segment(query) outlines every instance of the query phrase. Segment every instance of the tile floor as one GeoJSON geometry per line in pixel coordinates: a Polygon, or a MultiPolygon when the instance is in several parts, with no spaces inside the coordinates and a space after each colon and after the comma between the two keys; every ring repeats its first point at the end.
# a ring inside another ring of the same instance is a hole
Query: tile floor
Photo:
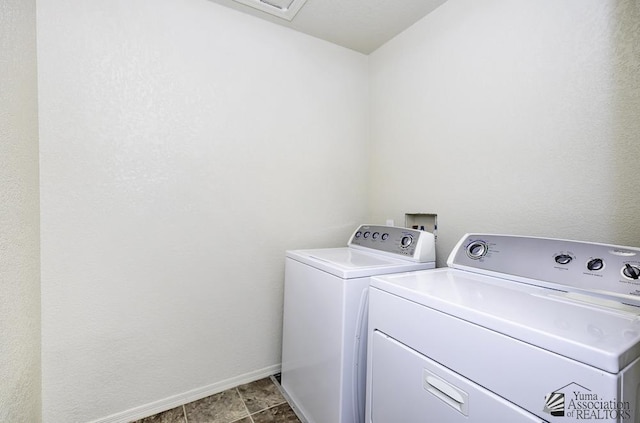
{"type": "Polygon", "coordinates": [[[282,395],[277,384],[277,377],[269,377],[257,381],[239,386],[213,395],[137,421],[132,423],[301,423],[282,395]]]}

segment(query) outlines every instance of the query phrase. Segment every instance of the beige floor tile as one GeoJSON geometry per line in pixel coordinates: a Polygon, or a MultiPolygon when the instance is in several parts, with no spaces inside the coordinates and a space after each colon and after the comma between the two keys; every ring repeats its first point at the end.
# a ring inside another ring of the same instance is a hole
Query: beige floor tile
{"type": "Polygon", "coordinates": [[[254,382],[238,386],[238,390],[250,414],[287,402],[284,398],[277,387],[270,378],[265,378],[254,382]]]}
{"type": "Polygon", "coordinates": [[[235,388],[222,392],[185,405],[186,416],[189,423],[230,423],[249,415],[240,396],[235,388]]]}
{"type": "Polygon", "coordinates": [[[279,405],[252,415],[253,423],[300,423],[300,421],[291,408],[287,403],[279,405]]]}
{"type": "Polygon", "coordinates": [[[139,420],[133,423],[186,423],[183,407],[180,406],[173,409],[139,420]]]}

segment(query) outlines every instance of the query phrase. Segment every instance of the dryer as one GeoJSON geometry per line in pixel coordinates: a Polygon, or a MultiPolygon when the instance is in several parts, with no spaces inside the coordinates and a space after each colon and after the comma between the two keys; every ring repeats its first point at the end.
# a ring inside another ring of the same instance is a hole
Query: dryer
{"type": "Polygon", "coordinates": [[[369,338],[366,423],[427,422],[469,422],[494,423],[594,421],[640,423],[640,248],[544,238],[481,234],[471,234],[463,237],[451,253],[447,268],[396,275],[373,277],[370,290],[369,338]]]}
{"type": "Polygon", "coordinates": [[[390,226],[362,225],[352,235],[346,247],[288,251],[286,255],[282,355],[282,391],[302,421],[310,423],[362,423],[364,419],[368,301],[368,289],[371,276],[435,268],[435,248],[434,235],[428,232],[390,226]]]}

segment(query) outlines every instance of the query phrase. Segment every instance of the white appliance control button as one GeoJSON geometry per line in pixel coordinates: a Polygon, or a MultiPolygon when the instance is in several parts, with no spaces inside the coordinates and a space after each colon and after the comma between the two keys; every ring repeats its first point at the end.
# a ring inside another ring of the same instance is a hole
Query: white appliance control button
{"type": "Polygon", "coordinates": [[[559,254],[555,256],[555,259],[556,263],[563,265],[565,265],[569,264],[572,260],[573,259],[570,255],[566,254],[559,254]]]}
{"type": "Polygon", "coordinates": [[[604,261],[600,258],[596,258],[589,260],[587,263],[587,269],[591,271],[599,271],[603,269],[604,267],[604,261]]]}
{"type": "Polygon", "coordinates": [[[364,232],[364,235],[363,235],[365,239],[368,238],[370,238],[368,237],[372,234],[368,231],[364,232]]]}
{"type": "Polygon", "coordinates": [[[488,250],[487,244],[483,241],[473,241],[467,246],[466,251],[468,256],[473,259],[479,259],[483,257],[487,254],[488,250]]]}
{"type": "Polygon", "coordinates": [[[380,235],[379,232],[374,232],[372,236],[373,239],[378,239],[379,235],[380,235]]]}
{"type": "Polygon", "coordinates": [[[382,240],[384,240],[388,239],[389,235],[388,233],[383,233],[382,236],[382,240]]]}
{"type": "Polygon", "coordinates": [[[400,245],[402,248],[406,248],[410,246],[411,245],[413,241],[413,237],[410,235],[404,235],[401,240],[400,245]]]}

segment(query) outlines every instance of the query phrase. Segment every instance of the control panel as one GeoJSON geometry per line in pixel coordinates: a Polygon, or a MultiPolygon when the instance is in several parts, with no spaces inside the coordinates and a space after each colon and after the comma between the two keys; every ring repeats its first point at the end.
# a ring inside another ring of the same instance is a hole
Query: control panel
{"type": "Polygon", "coordinates": [[[392,226],[372,225],[362,225],[353,233],[347,246],[354,248],[369,250],[373,250],[379,253],[402,258],[417,262],[430,262],[435,261],[435,239],[433,234],[428,232],[411,229],[392,226]]]}
{"type": "Polygon", "coordinates": [[[640,248],[576,241],[546,238],[483,234],[467,234],[461,239],[452,252],[447,262],[449,267],[464,269],[506,278],[519,278],[528,283],[563,290],[595,294],[635,305],[640,305],[640,248]]]}

